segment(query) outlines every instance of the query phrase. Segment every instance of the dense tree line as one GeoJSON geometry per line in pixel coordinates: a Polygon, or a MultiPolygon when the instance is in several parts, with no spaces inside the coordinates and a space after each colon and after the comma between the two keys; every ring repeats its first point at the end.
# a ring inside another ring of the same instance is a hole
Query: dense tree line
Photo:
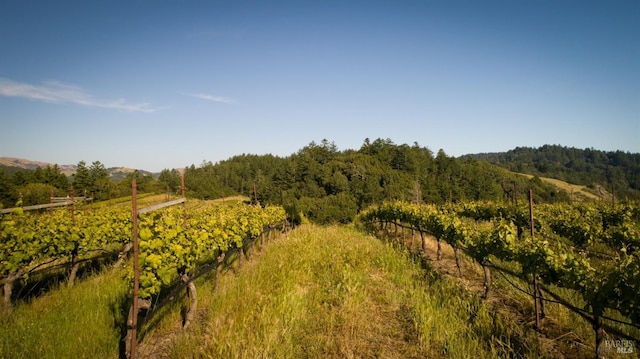
{"type": "Polygon", "coordinates": [[[530,179],[512,172],[519,172],[562,179],[572,183],[592,185],[597,182],[609,189],[613,182],[618,197],[630,193],[637,198],[640,187],[640,155],[569,149],[558,146],[545,146],[537,150],[520,148],[505,153],[468,156],[461,158],[449,157],[442,149],[436,153],[415,143],[398,145],[387,139],[365,140],[360,148],[340,151],[334,143],[324,140],[319,143],[312,142],[288,157],[242,154],[217,163],[206,162],[186,167],[183,171],[164,169],[157,179],[136,170],[117,183],[108,178],[108,172],[98,160],[88,166],[83,160],[78,165],[76,174],[67,179],[57,166],[33,170],[17,170],[13,168],[0,168],[0,199],[3,207],[12,207],[21,197],[24,205],[47,203],[51,192],[56,196],[66,196],[72,184],[76,197],[85,191],[98,200],[130,195],[132,178],[136,177],[138,192],[180,193],[182,171],[188,198],[213,199],[236,195],[244,195],[263,204],[278,204],[284,206],[292,218],[302,222],[305,218],[321,223],[351,221],[359,210],[373,204],[389,200],[402,200],[415,202],[440,204],[470,200],[525,201],[529,189],[533,189],[538,202],[569,201],[569,194],[543,182],[537,176],[530,179]]]}
{"type": "Polygon", "coordinates": [[[39,167],[34,170],[25,170],[2,166],[0,168],[0,204],[4,207],[13,207],[21,198],[24,205],[47,203],[51,195],[58,196],[66,195],[69,188],[69,181],[66,176],[62,173],[57,165],[41,168],[39,167]]]}
{"type": "Polygon", "coordinates": [[[193,165],[185,169],[185,181],[189,196],[207,199],[239,194],[258,199],[261,204],[270,203],[283,205],[291,216],[299,220],[307,218],[320,223],[336,222],[349,222],[359,210],[374,203],[380,203],[386,200],[404,200],[425,203],[443,203],[467,200],[525,200],[527,189],[533,188],[539,201],[559,201],[568,200],[567,194],[543,183],[538,178],[528,179],[488,163],[471,159],[458,159],[448,156],[441,150],[434,154],[431,150],[416,143],[397,145],[390,140],[377,139],[373,141],[366,139],[360,149],[339,151],[334,143],[324,140],[320,144],[312,142],[295,153],[285,158],[269,155],[239,155],[218,163],[204,162],[198,167],[193,165]]]}
{"type": "Polygon", "coordinates": [[[555,145],[546,145],[538,148],[519,147],[503,153],[488,153],[469,155],[475,159],[490,162],[513,171],[544,177],[556,178],[571,183],[584,185],[595,189],[598,185],[614,192],[617,198],[624,198],[635,199],[640,198],[640,154],[620,151],[607,152],[591,149],[580,149],[555,145]]]}

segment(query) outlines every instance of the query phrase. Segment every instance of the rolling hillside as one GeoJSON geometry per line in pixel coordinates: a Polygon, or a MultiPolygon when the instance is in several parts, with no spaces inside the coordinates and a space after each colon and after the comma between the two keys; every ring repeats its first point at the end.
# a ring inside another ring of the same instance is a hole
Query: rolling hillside
{"type": "MultiPolygon", "coordinates": [[[[611,200],[611,193],[607,191],[603,187],[599,186],[595,189],[591,189],[586,186],[573,184],[555,178],[539,177],[542,181],[568,193],[572,200],[604,200],[606,201],[611,200]]],[[[534,177],[533,175],[522,173],[513,173],[524,176],[530,179],[534,177]]]]}
{"type": "MultiPolygon", "coordinates": [[[[4,166],[11,170],[10,172],[17,170],[34,170],[39,167],[44,168],[48,166],[54,166],[54,164],[50,163],[17,158],[9,157],[0,157],[0,166],[4,166]]],[[[135,171],[134,169],[123,167],[112,167],[107,169],[108,173],[111,180],[117,183],[127,175],[135,171]]],[[[66,164],[64,165],[57,164],[58,167],[65,176],[70,177],[76,173],[77,165],[66,164]]],[[[145,175],[153,175],[157,178],[157,175],[145,170],[137,170],[145,175]]]]}

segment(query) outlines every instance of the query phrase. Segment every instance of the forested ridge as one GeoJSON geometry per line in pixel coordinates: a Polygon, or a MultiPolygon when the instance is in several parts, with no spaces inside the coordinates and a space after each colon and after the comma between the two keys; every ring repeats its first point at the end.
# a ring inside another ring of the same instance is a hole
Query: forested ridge
{"type": "MultiPolygon", "coordinates": [[[[245,195],[260,202],[283,205],[296,220],[303,220],[302,216],[319,223],[351,221],[358,211],[372,204],[390,200],[402,200],[423,203],[443,203],[470,200],[514,200],[514,189],[516,199],[525,200],[528,189],[533,188],[539,201],[549,202],[569,200],[569,195],[535,178],[529,179],[483,161],[450,157],[442,149],[436,153],[415,143],[398,145],[387,139],[365,140],[360,149],[340,151],[334,143],[324,140],[319,143],[312,142],[288,157],[243,154],[215,164],[206,162],[197,167],[193,165],[185,169],[185,180],[189,195],[205,199],[209,199],[236,194],[245,195]]],[[[173,177],[174,184],[178,179],[177,171],[163,171],[162,177],[173,177]]]]}
{"type": "Polygon", "coordinates": [[[483,153],[464,156],[489,162],[516,172],[559,179],[570,183],[583,185],[593,188],[601,186],[614,191],[619,198],[629,197],[634,199],[640,197],[640,154],[620,151],[601,151],[588,148],[582,149],[557,145],[545,145],[538,148],[518,147],[510,151],[499,153],[483,153]]]}
{"type": "MultiPolygon", "coordinates": [[[[389,200],[401,200],[414,202],[439,204],[472,200],[524,201],[529,189],[533,189],[537,202],[558,202],[571,200],[571,195],[542,181],[536,176],[556,178],[575,184],[582,184],[592,188],[601,187],[614,192],[617,199],[637,199],[640,195],[640,154],[586,150],[547,145],[537,149],[520,147],[504,153],[478,154],[457,158],[447,155],[442,149],[436,152],[418,144],[396,144],[390,139],[365,140],[359,149],[339,150],[335,144],[325,139],[318,143],[312,142],[289,156],[242,154],[216,163],[204,162],[197,166],[193,164],[183,170],[188,197],[204,199],[213,199],[238,195],[244,195],[263,204],[278,204],[286,208],[290,217],[300,222],[306,218],[318,223],[347,222],[352,220],[358,211],[370,205],[389,200]],[[519,172],[534,175],[531,179],[512,172],[519,172]]],[[[97,160],[88,165],[83,161],[78,166],[78,172],[68,180],[56,166],[33,170],[16,170],[9,167],[0,168],[0,199],[3,207],[12,207],[21,199],[23,205],[47,203],[51,192],[56,196],[69,194],[69,189],[72,184],[76,195],[82,195],[85,191],[98,200],[113,198],[130,194],[130,178],[137,177],[138,191],[163,193],[168,190],[174,194],[180,191],[180,171],[176,169],[164,169],[157,179],[141,172],[132,172],[117,184],[108,178],[104,166],[97,160]]]]}

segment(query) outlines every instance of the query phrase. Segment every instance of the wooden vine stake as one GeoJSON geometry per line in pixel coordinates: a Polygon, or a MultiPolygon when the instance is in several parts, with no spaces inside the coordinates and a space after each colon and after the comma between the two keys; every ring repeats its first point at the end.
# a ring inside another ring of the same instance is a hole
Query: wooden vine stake
{"type": "MultiPolygon", "coordinates": [[[[73,249],[71,254],[70,267],[70,272],[67,284],[68,287],[73,287],[75,279],[80,266],[78,255],[79,245],[76,241],[73,249]]],[[[72,223],[75,227],[76,222],[75,221],[75,210],[74,189],[72,185],[70,188],[70,195],[72,203],[71,215],[72,223]]]]}
{"type": "Polygon", "coordinates": [[[75,225],[75,208],[74,191],[73,184],[70,188],[71,209],[71,220],[73,225],[75,225]]]}
{"type": "Polygon", "coordinates": [[[134,283],[133,286],[133,300],[130,314],[128,320],[128,330],[130,333],[130,342],[129,359],[135,359],[137,339],[136,340],[137,330],[138,298],[139,282],[139,271],[138,260],[139,260],[138,231],[137,194],[137,190],[136,179],[135,176],[132,180],[132,206],[133,250],[134,283]]]}
{"type": "MultiPolygon", "coordinates": [[[[535,320],[535,327],[538,331],[540,328],[540,323],[539,300],[539,288],[537,276],[535,269],[532,274],[533,276],[533,296],[534,300],[535,320]]],[[[533,203],[533,194],[531,188],[529,191],[529,200],[530,222],[530,233],[533,242],[534,236],[534,226],[533,203]]]]}
{"type": "MultiPolygon", "coordinates": [[[[53,204],[54,202],[54,192],[52,188],[50,191],[50,203],[48,204],[53,204]]],[[[53,207],[51,207],[47,209],[47,210],[49,214],[53,213],[53,207]]]]}
{"type": "MultiPolygon", "coordinates": [[[[181,190],[182,198],[185,199],[186,199],[186,194],[185,195],[186,189],[184,181],[184,174],[181,174],[181,190]]],[[[187,225],[186,203],[186,200],[183,203],[183,228],[186,229],[187,225]]]]}

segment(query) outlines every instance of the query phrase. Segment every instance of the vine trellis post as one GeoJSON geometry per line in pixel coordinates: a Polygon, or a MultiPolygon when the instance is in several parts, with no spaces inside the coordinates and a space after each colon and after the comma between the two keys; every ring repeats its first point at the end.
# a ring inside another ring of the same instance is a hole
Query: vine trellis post
{"type": "Polygon", "coordinates": [[[184,220],[183,224],[186,228],[186,202],[184,180],[183,174],[181,177],[181,188],[183,197],[178,199],[161,203],[138,209],[137,206],[137,185],[135,176],[132,180],[131,189],[132,187],[132,231],[133,253],[133,266],[134,278],[131,310],[127,322],[127,333],[126,344],[130,344],[127,355],[131,359],[135,359],[136,355],[137,339],[137,322],[138,313],[141,308],[149,309],[151,304],[149,300],[143,300],[139,303],[140,299],[138,298],[140,273],[139,268],[139,251],[138,228],[138,221],[139,215],[145,213],[171,206],[183,203],[183,214],[184,220]]]}
{"type": "Polygon", "coordinates": [[[138,259],[139,255],[138,230],[137,190],[135,176],[132,180],[132,221],[133,253],[134,257],[133,261],[134,277],[133,291],[132,312],[131,322],[127,323],[131,332],[130,358],[135,359],[137,339],[136,337],[137,333],[138,296],[139,284],[139,267],[138,259]]]}
{"type": "MultiPolygon", "coordinates": [[[[536,330],[540,330],[540,310],[539,287],[538,283],[537,274],[535,269],[532,274],[533,278],[533,297],[534,301],[535,321],[535,326],[536,330]]],[[[532,242],[534,239],[534,223],[533,200],[533,192],[531,188],[529,191],[529,207],[530,231],[532,242]]]]}

